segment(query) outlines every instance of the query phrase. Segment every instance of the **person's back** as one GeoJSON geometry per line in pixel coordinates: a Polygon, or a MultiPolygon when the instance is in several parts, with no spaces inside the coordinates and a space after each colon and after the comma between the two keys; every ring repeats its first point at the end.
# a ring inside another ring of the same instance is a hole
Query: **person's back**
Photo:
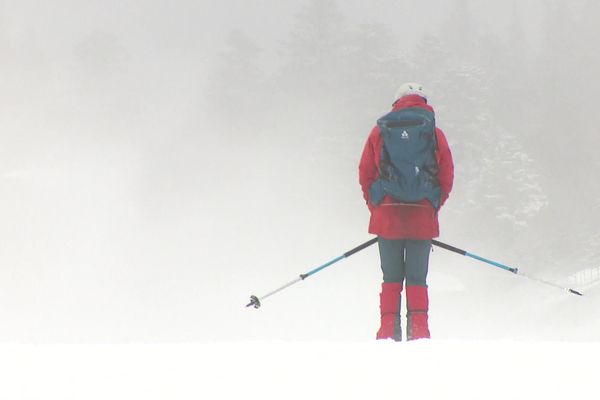
{"type": "MultiPolygon", "coordinates": [[[[401,293],[406,283],[407,311],[407,335],[409,339],[426,338],[430,336],[428,325],[428,294],[426,282],[431,239],[439,236],[438,209],[444,205],[453,186],[453,160],[445,135],[436,125],[435,130],[435,145],[429,158],[435,161],[435,168],[422,168],[413,166],[416,174],[423,173],[428,169],[432,176],[427,180],[433,187],[420,198],[402,196],[403,192],[388,174],[386,164],[395,161],[399,164],[406,160],[390,160],[396,152],[390,146],[402,146],[402,140],[386,140],[381,128],[378,124],[372,130],[363,151],[359,166],[359,181],[371,215],[369,226],[369,232],[378,236],[378,239],[383,277],[382,290],[380,296],[381,326],[377,334],[378,339],[392,338],[401,341],[400,306],[401,293]]],[[[396,94],[392,112],[410,109],[422,109],[434,116],[434,110],[428,103],[421,84],[409,83],[401,86],[396,94]]],[[[407,130],[401,130],[397,134],[408,136],[407,130]]]]}

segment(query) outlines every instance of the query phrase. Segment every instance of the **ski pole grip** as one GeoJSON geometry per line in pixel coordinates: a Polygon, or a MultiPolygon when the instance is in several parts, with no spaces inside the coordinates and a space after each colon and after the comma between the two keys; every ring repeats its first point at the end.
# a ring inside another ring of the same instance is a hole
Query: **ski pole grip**
{"type": "Polygon", "coordinates": [[[350,256],[368,247],[377,242],[378,238],[374,238],[370,240],[345,253],[344,253],[343,257],[345,258],[350,256]]]}
{"type": "Polygon", "coordinates": [[[468,253],[466,251],[455,247],[436,240],[432,240],[432,244],[441,248],[457,253],[464,256],[468,253]]]}

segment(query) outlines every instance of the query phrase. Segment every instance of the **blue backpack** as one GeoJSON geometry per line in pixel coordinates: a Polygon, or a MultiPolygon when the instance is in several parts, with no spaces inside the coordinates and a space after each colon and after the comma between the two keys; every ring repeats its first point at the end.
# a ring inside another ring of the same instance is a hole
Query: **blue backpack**
{"type": "Polygon", "coordinates": [[[384,143],[381,153],[380,176],[370,187],[370,199],[373,204],[379,205],[386,194],[401,202],[413,203],[427,198],[437,211],[440,206],[440,198],[441,192],[437,176],[439,169],[435,153],[437,149],[437,137],[435,131],[435,117],[433,112],[419,107],[413,107],[390,112],[377,121],[384,143]]]}

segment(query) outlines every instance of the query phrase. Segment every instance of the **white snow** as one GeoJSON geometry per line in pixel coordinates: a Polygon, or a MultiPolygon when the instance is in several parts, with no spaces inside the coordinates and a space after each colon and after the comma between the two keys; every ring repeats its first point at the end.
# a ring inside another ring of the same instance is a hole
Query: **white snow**
{"type": "MultiPolygon", "coordinates": [[[[466,264],[454,267],[452,276],[438,266],[431,274],[431,325],[434,339],[400,343],[372,340],[377,324],[375,291],[366,297],[368,282],[351,282],[353,264],[349,261],[337,271],[323,272],[319,279],[309,280],[267,299],[259,310],[243,308],[244,301],[226,290],[205,306],[212,311],[199,310],[196,318],[203,324],[206,337],[249,337],[245,340],[235,339],[203,340],[176,343],[58,344],[0,343],[0,399],[14,400],[195,399],[371,399],[386,398],[518,400],[523,399],[597,399],[597,372],[594,367],[600,355],[600,321],[597,309],[598,287],[587,287],[584,297],[573,296],[502,271],[466,264]],[[332,287],[332,278],[341,283],[339,297],[329,289],[330,297],[325,298],[323,291],[332,287]],[[481,286],[482,276],[487,276],[494,284],[481,286]],[[351,291],[361,287],[364,291],[351,298],[351,291]]],[[[435,252],[436,265],[445,259],[435,252]]]]}
{"type": "Polygon", "coordinates": [[[172,345],[141,344],[121,345],[0,345],[0,398],[9,400],[34,399],[86,400],[125,399],[161,400],[214,399],[372,399],[395,398],[418,399],[575,399],[579,400],[597,398],[597,372],[594,366],[600,354],[600,344],[581,344],[554,342],[467,341],[445,341],[432,340],[405,343],[385,342],[262,341],[252,342],[224,342],[172,345]]]}

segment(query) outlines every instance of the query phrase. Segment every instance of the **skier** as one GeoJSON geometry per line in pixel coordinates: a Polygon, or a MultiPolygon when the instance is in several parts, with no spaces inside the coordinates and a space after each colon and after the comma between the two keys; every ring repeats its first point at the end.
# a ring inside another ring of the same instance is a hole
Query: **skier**
{"type": "Polygon", "coordinates": [[[448,198],[453,185],[454,166],[451,152],[444,134],[439,128],[435,127],[434,110],[429,104],[423,86],[417,83],[405,83],[397,90],[390,116],[401,115],[405,111],[413,114],[407,126],[401,123],[389,124],[392,133],[395,126],[401,126],[401,133],[394,137],[384,135],[386,117],[382,117],[371,131],[363,151],[359,166],[359,181],[370,212],[369,233],[377,235],[383,279],[380,296],[381,325],[376,335],[377,339],[402,340],[401,313],[401,294],[405,285],[407,317],[407,340],[430,338],[428,319],[429,303],[427,281],[428,265],[432,239],[439,236],[438,211],[448,198]],[[393,157],[423,159],[426,155],[416,153],[412,155],[401,149],[403,144],[408,142],[410,130],[415,123],[414,115],[429,118],[431,140],[436,144],[431,146],[431,154],[428,168],[414,164],[410,167],[413,175],[423,176],[423,169],[429,169],[430,175],[426,180],[428,189],[421,193],[409,193],[404,197],[403,179],[394,183],[390,166],[402,164],[393,157]]]}

